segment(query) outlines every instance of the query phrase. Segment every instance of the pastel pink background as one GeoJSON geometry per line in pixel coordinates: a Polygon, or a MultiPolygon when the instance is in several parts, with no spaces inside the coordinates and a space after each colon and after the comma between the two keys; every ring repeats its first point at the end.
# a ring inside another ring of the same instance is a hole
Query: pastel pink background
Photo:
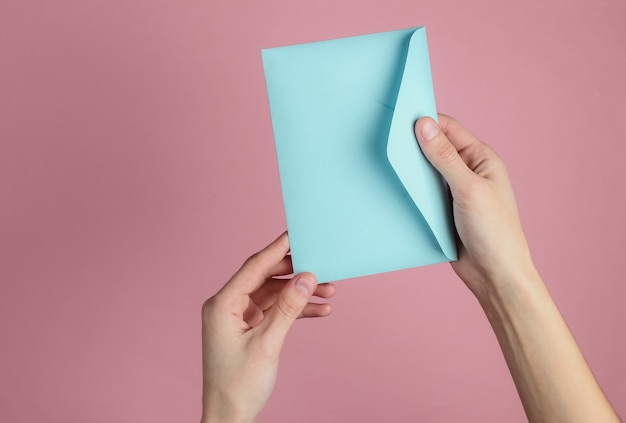
{"type": "MultiPolygon", "coordinates": [[[[626,416],[626,291],[623,272],[626,237],[626,82],[626,4],[622,0],[505,2],[501,1],[211,0],[42,1],[2,0],[0,8],[0,418],[4,422],[178,422],[199,420],[201,387],[200,308],[248,256],[286,229],[260,54],[261,48],[423,25],[427,26],[438,109],[457,117],[503,156],[508,163],[536,263],[607,395],[621,414],[626,416]]],[[[340,282],[331,318],[297,322],[284,348],[277,387],[259,422],[520,422],[526,419],[492,332],[474,298],[445,264],[340,282]]]]}

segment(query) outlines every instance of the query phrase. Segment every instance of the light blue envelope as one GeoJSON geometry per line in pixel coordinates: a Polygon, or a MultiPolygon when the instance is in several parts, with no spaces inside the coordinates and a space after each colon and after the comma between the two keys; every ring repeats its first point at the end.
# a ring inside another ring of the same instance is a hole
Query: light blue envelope
{"type": "Polygon", "coordinates": [[[457,260],[454,230],[446,183],[423,155],[414,136],[414,122],[423,115],[437,118],[425,29],[422,27],[262,50],[262,54],[294,269],[296,273],[306,271],[315,273],[320,283],[448,261],[457,260]]]}

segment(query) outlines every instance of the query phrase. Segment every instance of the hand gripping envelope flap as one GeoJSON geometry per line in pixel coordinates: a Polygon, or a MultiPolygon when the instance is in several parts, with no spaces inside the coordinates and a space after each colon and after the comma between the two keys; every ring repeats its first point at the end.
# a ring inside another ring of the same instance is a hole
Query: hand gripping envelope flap
{"type": "Polygon", "coordinates": [[[309,271],[316,274],[320,283],[454,260],[457,256],[452,218],[445,181],[420,152],[413,130],[415,121],[422,116],[436,117],[436,112],[425,30],[421,27],[263,50],[262,54],[288,229],[295,272],[309,271]]]}

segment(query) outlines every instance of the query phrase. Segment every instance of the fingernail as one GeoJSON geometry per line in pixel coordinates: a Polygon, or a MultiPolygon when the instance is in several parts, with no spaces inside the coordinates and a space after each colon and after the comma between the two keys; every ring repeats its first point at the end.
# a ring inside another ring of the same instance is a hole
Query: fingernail
{"type": "Polygon", "coordinates": [[[310,296],[313,292],[315,288],[316,283],[314,279],[307,275],[302,275],[296,280],[295,285],[296,289],[306,296],[310,296]]]}
{"type": "Polygon", "coordinates": [[[439,135],[440,131],[439,127],[435,121],[431,119],[427,119],[421,126],[420,132],[422,137],[425,141],[431,141],[439,135]]]}

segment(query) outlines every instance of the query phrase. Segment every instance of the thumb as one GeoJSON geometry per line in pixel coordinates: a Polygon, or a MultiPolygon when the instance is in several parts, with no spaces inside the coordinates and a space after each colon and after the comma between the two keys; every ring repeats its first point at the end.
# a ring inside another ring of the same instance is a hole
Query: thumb
{"type": "Polygon", "coordinates": [[[430,162],[444,177],[452,189],[459,186],[464,183],[467,183],[467,178],[475,175],[467,166],[460,156],[456,148],[449,140],[435,121],[429,117],[425,117],[418,120],[415,125],[415,131],[420,146],[425,156],[430,162]]]}
{"type": "Polygon", "coordinates": [[[274,341],[278,341],[281,344],[291,326],[304,309],[317,286],[317,278],[311,273],[301,273],[290,280],[282,289],[276,301],[268,313],[263,320],[261,324],[266,335],[272,337],[274,341]]]}

